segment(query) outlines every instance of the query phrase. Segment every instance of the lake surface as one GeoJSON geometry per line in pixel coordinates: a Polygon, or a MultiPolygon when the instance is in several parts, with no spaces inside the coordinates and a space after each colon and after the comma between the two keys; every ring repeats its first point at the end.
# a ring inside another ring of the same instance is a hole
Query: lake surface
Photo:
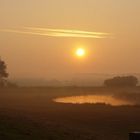
{"type": "Polygon", "coordinates": [[[52,101],[59,103],[72,104],[105,104],[115,106],[129,105],[133,105],[135,104],[131,102],[126,100],[115,98],[116,97],[105,95],[107,96],[102,95],[98,96],[99,95],[88,95],[84,96],[77,96],[63,97],[57,98],[52,101]]]}

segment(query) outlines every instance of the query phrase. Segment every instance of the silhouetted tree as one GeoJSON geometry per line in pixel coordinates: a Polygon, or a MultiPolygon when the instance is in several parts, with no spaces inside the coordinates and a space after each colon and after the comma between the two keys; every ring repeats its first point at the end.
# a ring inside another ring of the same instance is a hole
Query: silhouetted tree
{"type": "Polygon", "coordinates": [[[121,76],[123,77],[118,76],[111,79],[108,79],[104,81],[104,85],[108,87],[133,87],[137,85],[138,83],[138,79],[134,76],[121,76]]]}
{"type": "Polygon", "coordinates": [[[0,87],[4,87],[5,86],[7,82],[6,78],[8,77],[8,73],[6,71],[7,67],[4,61],[0,59],[0,87]]]}

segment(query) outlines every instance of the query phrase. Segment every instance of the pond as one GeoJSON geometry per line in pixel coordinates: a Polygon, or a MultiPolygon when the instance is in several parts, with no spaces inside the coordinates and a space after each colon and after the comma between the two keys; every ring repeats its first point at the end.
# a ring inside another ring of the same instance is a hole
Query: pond
{"type": "Polygon", "coordinates": [[[72,104],[104,104],[114,106],[118,106],[129,105],[133,105],[135,104],[131,102],[126,100],[116,98],[112,96],[106,95],[107,96],[103,95],[85,95],[81,96],[76,96],[64,97],[56,98],[52,101],[59,103],[72,104]]]}

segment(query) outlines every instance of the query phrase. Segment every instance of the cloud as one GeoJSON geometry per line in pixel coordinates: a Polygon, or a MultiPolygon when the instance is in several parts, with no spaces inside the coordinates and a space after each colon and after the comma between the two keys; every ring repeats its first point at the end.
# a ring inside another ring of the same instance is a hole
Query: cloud
{"type": "Polygon", "coordinates": [[[27,27],[25,27],[19,30],[17,29],[1,29],[0,31],[6,32],[10,32],[24,34],[38,35],[42,36],[55,37],[60,37],[75,38],[93,38],[97,39],[106,38],[111,38],[111,34],[110,33],[98,32],[93,32],[85,31],[77,30],[61,29],[44,28],[43,28],[27,27]]]}

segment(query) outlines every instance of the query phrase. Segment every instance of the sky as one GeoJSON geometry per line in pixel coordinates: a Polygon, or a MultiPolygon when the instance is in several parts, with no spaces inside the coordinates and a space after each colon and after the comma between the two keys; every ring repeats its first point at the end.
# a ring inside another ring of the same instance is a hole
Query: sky
{"type": "Polygon", "coordinates": [[[140,41],[139,37],[140,31],[140,1],[138,0],[69,0],[17,0],[0,0],[0,56],[7,64],[9,74],[11,78],[41,78],[48,79],[67,79],[72,78],[73,75],[84,73],[104,73],[111,74],[140,73],[140,41]],[[80,59],[73,53],[78,47],[86,49],[87,54],[81,59],[80,59]]]}

